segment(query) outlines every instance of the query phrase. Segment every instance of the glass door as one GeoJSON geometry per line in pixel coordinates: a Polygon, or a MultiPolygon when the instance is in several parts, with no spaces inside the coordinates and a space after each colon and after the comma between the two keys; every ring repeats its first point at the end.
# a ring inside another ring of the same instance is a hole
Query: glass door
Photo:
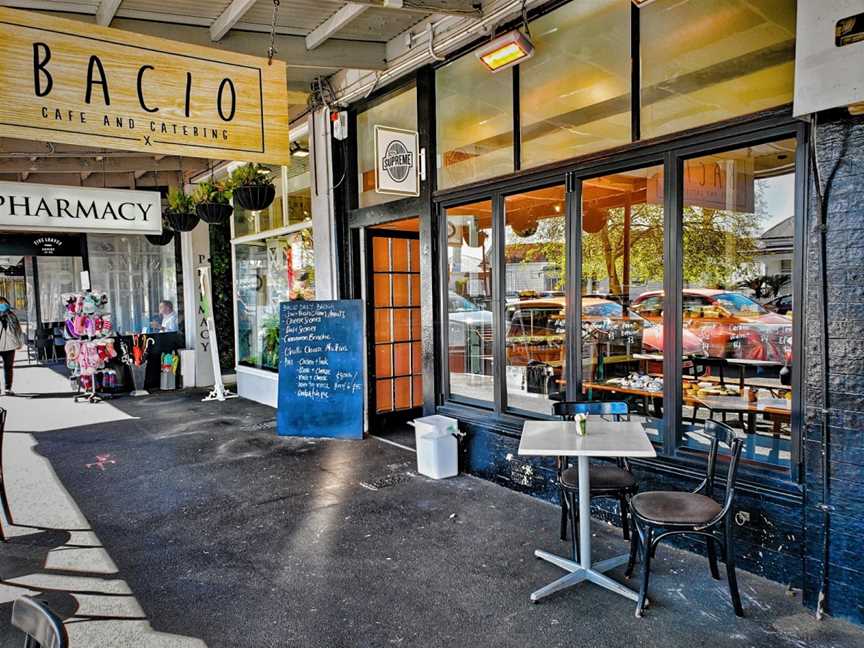
{"type": "Polygon", "coordinates": [[[370,432],[384,431],[389,424],[400,422],[419,416],[423,404],[419,232],[409,230],[410,221],[400,221],[408,224],[405,229],[388,229],[370,228],[367,232],[367,312],[370,350],[369,357],[370,392],[369,396],[370,432]]]}

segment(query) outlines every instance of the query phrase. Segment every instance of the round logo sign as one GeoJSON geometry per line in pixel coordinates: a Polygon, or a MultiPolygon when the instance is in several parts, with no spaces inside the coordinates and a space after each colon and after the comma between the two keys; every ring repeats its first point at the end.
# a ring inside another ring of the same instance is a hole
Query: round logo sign
{"type": "Polygon", "coordinates": [[[393,140],[387,145],[382,162],[382,167],[394,182],[403,182],[408,176],[413,164],[413,155],[408,150],[404,143],[398,140],[393,140]]]}

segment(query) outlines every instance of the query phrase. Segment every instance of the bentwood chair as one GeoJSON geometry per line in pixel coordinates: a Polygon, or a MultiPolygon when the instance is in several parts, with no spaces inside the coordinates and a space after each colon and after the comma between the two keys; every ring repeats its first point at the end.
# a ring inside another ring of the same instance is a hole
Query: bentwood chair
{"type": "Polygon", "coordinates": [[[705,480],[692,492],[657,491],[641,493],[630,498],[632,529],[629,561],[625,575],[629,578],[632,574],[639,547],[641,544],[642,580],[635,616],[641,617],[645,606],[649,581],[651,563],[660,541],[673,535],[682,534],[707,538],[707,552],[711,575],[716,580],[720,579],[717,562],[716,545],[720,545],[726,566],[728,584],[735,615],[743,616],[735,569],[734,522],[734,503],[736,478],[743,442],[728,425],[709,420],[705,424],[705,431],[712,437],[705,480]],[[718,449],[721,442],[730,447],[731,457],[727,474],[725,498],[722,505],[713,498],[718,449]]]}
{"type": "Polygon", "coordinates": [[[43,603],[27,596],[22,596],[13,602],[11,624],[25,633],[24,648],[68,648],[68,638],[61,619],[55,614],[43,603]]]}
{"type": "MultiPolygon", "coordinates": [[[[629,501],[638,489],[638,484],[631,471],[629,464],[625,458],[618,458],[615,465],[592,465],[590,469],[591,497],[603,497],[619,499],[623,535],[625,540],[630,538],[628,519],[629,501]]],[[[567,526],[569,521],[573,560],[578,562],[578,469],[568,465],[566,456],[558,459],[558,480],[561,504],[561,540],[567,540],[567,526]]],[[[623,416],[629,421],[629,408],[626,402],[585,402],[564,401],[553,404],[553,413],[565,420],[571,420],[578,414],[609,416],[618,422],[623,416]]]]}
{"type": "MultiPolygon", "coordinates": [[[[5,434],[5,425],[7,412],[4,408],[0,408],[0,502],[6,521],[9,525],[13,524],[12,515],[5,488],[5,481],[3,471],[3,445],[5,434]]],[[[0,541],[7,541],[2,527],[2,523],[0,523],[0,541]]]]}

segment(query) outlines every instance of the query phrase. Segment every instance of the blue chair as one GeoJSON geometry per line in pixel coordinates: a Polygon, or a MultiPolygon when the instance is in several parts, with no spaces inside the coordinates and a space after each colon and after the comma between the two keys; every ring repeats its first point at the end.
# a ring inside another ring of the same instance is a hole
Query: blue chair
{"type": "MultiPolygon", "coordinates": [[[[618,499],[624,540],[630,540],[629,521],[629,500],[638,490],[638,484],[630,469],[629,464],[625,458],[617,458],[614,465],[592,465],[590,471],[591,497],[605,497],[618,499]]],[[[578,561],[578,468],[569,466],[567,457],[558,457],[558,479],[561,504],[561,539],[566,541],[568,521],[571,531],[573,561],[578,561]]],[[[607,402],[573,401],[564,401],[553,404],[553,413],[565,420],[571,420],[578,414],[605,416],[617,421],[630,416],[629,407],[626,402],[611,401],[607,402]]]]}
{"type": "Polygon", "coordinates": [[[24,648],[68,648],[68,637],[61,619],[55,614],[43,603],[31,597],[23,596],[13,602],[11,624],[25,633],[24,648]]]}
{"type": "Polygon", "coordinates": [[[641,617],[644,611],[649,581],[651,563],[659,542],[669,536],[682,534],[704,538],[707,543],[707,554],[712,578],[719,580],[716,544],[720,546],[725,563],[731,600],[736,616],[744,616],[738,588],[735,569],[734,520],[734,502],[736,478],[743,442],[728,425],[710,420],[705,423],[705,432],[712,438],[705,478],[694,492],[668,491],[654,491],[641,493],[631,498],[631,520],[633,525],[630,556],[625,575],[629,578],[632,573],[641,544],[642,580],[635,616],[641,617]],[[731,456],[727,474],[725,495],[722,504],[713,498],[718,451],[721,442],[729,447],[731,456]]]}

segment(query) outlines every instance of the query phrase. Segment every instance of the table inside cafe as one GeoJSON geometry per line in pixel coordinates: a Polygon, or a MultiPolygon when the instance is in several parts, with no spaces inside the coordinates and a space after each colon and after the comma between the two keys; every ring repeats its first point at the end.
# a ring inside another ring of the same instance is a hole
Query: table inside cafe
{"type": "Polygon", "coordinates": [[[585,581],[593,583],[635,601],[639,598],[637,593],[605,575],[607,571],[627,563],[628,554],[615,556],[592,563],[590,519],[590,457],[616,458],[621,457],[655,457],[656,453],[642,423],[634,421],[610,421],[591,417],[587,422],[587,435],[578,435],[578,423],[570,421],[525,421],[518,453],[526,456],[577,457],[579,488],[579,527],[580,533],[579,562],[539,549],[535,550],[535,556],[562,568],[567,574],[532,593],[530,599],[535,603],[547,596],[585,581]]]}

